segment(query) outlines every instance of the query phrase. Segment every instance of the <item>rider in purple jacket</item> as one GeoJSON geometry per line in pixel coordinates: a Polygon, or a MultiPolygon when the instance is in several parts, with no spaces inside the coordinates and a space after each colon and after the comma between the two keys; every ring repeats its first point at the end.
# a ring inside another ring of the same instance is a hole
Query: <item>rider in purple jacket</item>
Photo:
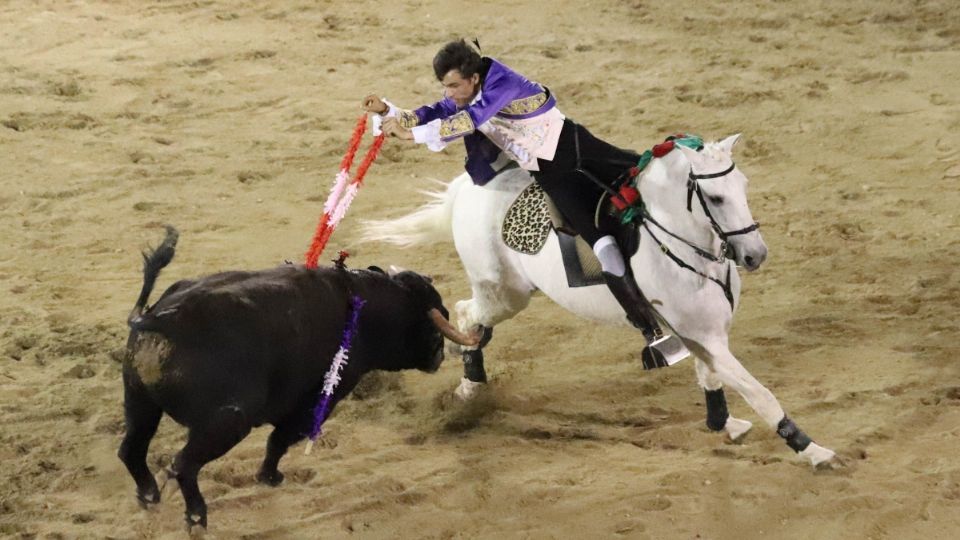
{"type": "Polygon", "coordinates": [[[591,245],[601,264],[605,281],[633,325],[641,330],[649,344],[662,334],[651,305],[639,289],[616,241],[609,231],[600,231],[595,222],[595,205],[605,190],[584,175],[584,169],[607,184],[638,162],[638,155],[602,141],[561,113],[555,98],[547,88],[529,80],[493,58],[483,57],[463,40],[447,43],[436,55],[433,62],[435,75],[444,87],[444,99],[411,111],[402,109],[375,95],[364,97],[364,109],[382,116],[384,133],[426,145],[430,150],[439,151],[452,141],[463,137],[467,152],[466,169],[475,184],[484,185],[512,161],[529,171],[580,235],[591,245]]]}

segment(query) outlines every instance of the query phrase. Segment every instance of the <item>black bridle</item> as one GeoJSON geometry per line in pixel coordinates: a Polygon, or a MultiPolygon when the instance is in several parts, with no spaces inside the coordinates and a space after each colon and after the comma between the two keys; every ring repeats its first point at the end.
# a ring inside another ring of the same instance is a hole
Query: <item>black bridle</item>
{"type": "Polygon", "coordinates": [[[728,168],[721,172],[705,174],[694,174],[692,166],[688,175],[687,190],[687,210],[692,213],[692,197],[695,192],[705,214],[710,221],[711,225],[714,230],[725,244],[728,237],[749,233],[759,229],[760,224],[756,221],[748,227],[729,232],[723,231],[721,227],[710,212],[703,195],[699,180],[718,178],[726,176],[734,170],[736,165],[732,162],[728,168]]]}
{"type": "MultiPolygon", "coordinates": [[[[675,254],[654,234],[649,225],[651,223],[670,236],[690,247],[698,255],[715,263],[725,263],[727,259],[732,259],[727,239],[732,236],[746,234],[759,229],[760,225],[757,221],[747,227],[726,233],[710,212],[698,180],[718,178],[729,175],[735,168],[733,161],[728,168],[720,172],[705,174],[695,174],[691,164],[687,185],[687,210],[692,213],[692,196],[696,193],[704,213],[709,220],[712,228],[721,240],[720,253],[716,255],[669,231],[652,217],[641,202],[642,225],[662,252],[679,266],[715,283],[720,286],[732,309],[734,305],[731,283],[732,266],[728,264],[725,281],[708,275],[687,263],[675,254]]],[[[576,160],[576,170],[609,194],[611,199],[620,197],[619,192],[599,179],[581,166],[581,159],[578,127],[575,123],[574,139],[576,160]]],[[[696,150],[701,150],[702,146],[696,150]]]]}
{"type": "Polygon", "coordinates": [[[696,193],[697,197],[706,216],[711,223],[711,227],[721,240],[719,255],[715,255],[668,230],[653,218],[644,206],[642,213],[644,221],[651,223],[667,234],[689,246],[700,256],[711,261],[719,263],[723,261],[725,257],[732,259],[728,251],[728,237],[745,234],[758,230],[760,226],[759,222],[755,222],[747,227],[730,232],[724,231],[720,225],[712,215],[706,202],[698,181],[704,179],[721,178],[731,173],[736,168],[733,162],[728,168],[720,172],[705,174],[694,174],[692,167],[688,175],[687,190],[687,210],[692,213],[692,202],[693,194],[696,193]]]}
{"type": "Polygon", "coordinates": [[[721,172],[705,174],[694,174],[692,166],[688,175],[687,190],[687,210],[692,213],[692,195],[696,193],[704,213],[709,220],[712,228],[722,241],[719,255],[715,255],[668,230],[653,218],[644,206],[642,213],[645,229],[664,254],[665,254],[678,265],[718,284],[722,289],[732,309],[734,302],[730,282],[731,268],[728,266],[725,280],[717,279],[702,272],[684,261],[672,252],[650,229],[649,224],[653,224],[666,234],[682,242],[692,249],[697,255],[716,263],[724,263],[726,258],[733,259],[728,252],[728,244],[727,239],[732,236],[746,234],[759,229],[759,222],[755,222],[747,227],[733,231],[725,232],[710,212],[698,181],[704,179],[709,179],[725,177],[733,171],[736,163],[731,163],[730,167],[721,172]]]}

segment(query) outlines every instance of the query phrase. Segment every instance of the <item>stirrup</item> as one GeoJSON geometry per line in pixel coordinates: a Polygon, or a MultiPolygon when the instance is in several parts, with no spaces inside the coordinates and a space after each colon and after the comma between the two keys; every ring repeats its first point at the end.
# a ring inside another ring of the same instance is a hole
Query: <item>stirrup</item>
{"type": "Polygon", "coordinates": [[[643,350],[641,354],[642,365],[645,370],[648,370],[670,366],[679,362],[686,358],[691,354],[683,344],[681,340],[675,336],[671,335],[666,335],[658,338],[647,345],[643,350]]]}

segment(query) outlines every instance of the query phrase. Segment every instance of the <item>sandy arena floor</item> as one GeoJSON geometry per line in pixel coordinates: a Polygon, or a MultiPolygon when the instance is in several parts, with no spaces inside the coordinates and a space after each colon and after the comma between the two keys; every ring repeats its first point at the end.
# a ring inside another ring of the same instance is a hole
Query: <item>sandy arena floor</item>
{"type": "MultiPolygon", "coordinates": [[[[581,321],[539,296],[523,314],[500,326],[486,354],[491,383],[487,396],[468,407],[451,400],[462,366],[453,358],[437,373],[381,377],[336,411],[320,449],[307,457],[297,445],[280,465],[288,480],[275,490],[254,482],[268,429],[262,428],[200,474],[214,538],[317,538],[948,539],[960,532],[960,382],[957,361],[960,237],[960,13],[954,1],[759,2],[625,1],[486,2],[182,1],[12,1],[0,5],[0,458],[0,538],[182,538],[184,501],[176,494],[151,513],[137,507],[133,482],[115,455],[123,432],[119,359],[126,335],[125,319],[141,286],[139,250],[160,240],[163,222],[182,230],[178,257],[162,276],[156,294],[175,280],[227,269],[256,269],[303,257],[364,95],[375,91],[410,107],[435,100],[440,90],[429,65],[435,50],[449,38],[479,35],[485,51],[553,89],[564,112],[616,144],[643,149],[684,129],[715,139],[743,131],[737,162],[751,179],[751,204],[772,254],[762,270],[744,277],[744,295],[732,336],[733,350],[811,436],[845,456],[848,469],[814,474],[737,396],[729,395],[732,413],[757,424],[744,445],[731,445],[704,427],[704,405],[690,362],[653,373],[641,371],[636,352],[617,345],[638,335],[581,321]]],[[[460,173],[463,151],[458,143],[439,155],[390,140],[327,253],[348,248],[353,266],[397,264],[434,275],[449,306],[470,293],[452,243],[413,251],[359,241],[359,218],[400,216],[425,200],[419,192],[460,173]]],[[[165,418],[151,449],[151,468],[166,464],[182,443],[184,430],[165,418]]]]}

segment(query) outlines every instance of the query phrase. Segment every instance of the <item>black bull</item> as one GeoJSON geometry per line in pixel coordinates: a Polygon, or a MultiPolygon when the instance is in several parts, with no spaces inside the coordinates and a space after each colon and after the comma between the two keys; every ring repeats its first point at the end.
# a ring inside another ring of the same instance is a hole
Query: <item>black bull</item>
{"type": "Polygon", "coordinates": [[[174,283],[151,308],[144,309],[160,270],[172,260],[178,233],[169,227],[165,241],[155,250],[144,254],[144,285],[128,321],[131,328],[123,370],[126,433],[118,454],[137,484],[137,495],[142,506],[160,502],[160,491],[146,464],[147,449],[164,412],[189,429],[187,441],[165,474],[177,480],[185,501],[188,526],[206,526],[206,506],[197,484],[197,474],[205,464],[225,454],[259,424],[274,425],[257,479],[275,486],[284,480],[276,465],[291,445],[303,440],[311,430],[324,376],[339,348],[353,295],[365,300],[347,363],[333,395],[333,404],[349,394],[364,373],[373,370],[415,369],[436,372],[443,358],[443,335],[464,345],[476,345],[476,337],[460,334],[447,322],[448,312],[428,279],[410,271],[388,276],[377,269],[350,271],[340,268],[309,269],[291,264],[257,272],[232,271],[174,283]]]}

